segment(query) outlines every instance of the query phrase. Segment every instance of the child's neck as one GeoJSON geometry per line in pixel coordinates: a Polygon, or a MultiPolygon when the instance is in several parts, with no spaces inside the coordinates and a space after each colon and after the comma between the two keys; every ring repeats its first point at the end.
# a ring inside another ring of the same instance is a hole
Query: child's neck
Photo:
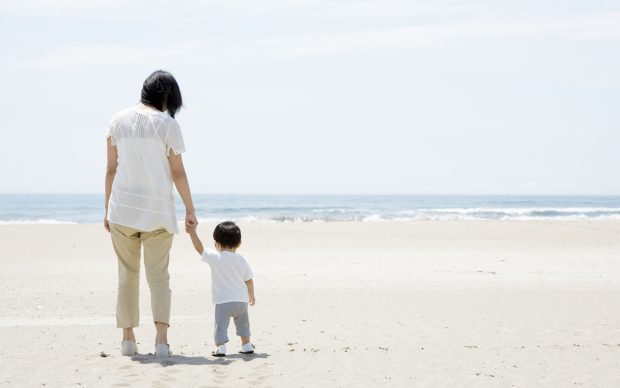
{"type": "Polygon", "coordinates": [[[217,250],[221,252],[222,251],[230,252],[232,253],[236,253],[237,248],[231,248],[219,246],[217,246],[216,249],[217,250]]]}

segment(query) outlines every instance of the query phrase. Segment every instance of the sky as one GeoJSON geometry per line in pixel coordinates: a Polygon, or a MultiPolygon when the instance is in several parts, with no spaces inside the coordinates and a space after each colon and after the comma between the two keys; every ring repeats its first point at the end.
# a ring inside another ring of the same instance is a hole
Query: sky
{"type": "Polygon", "coordinates": [[[184,108],[177,115],[188,148],[183,157],[193,193],[382,194],[457,194],[620,195],[620,181],[616,173],[620,160],[620,1],[482,1],[352,0],[174,1],[61,0],[53,1],[0,0],[0,67],[3,150],[0,154],[0,193],[101,193],[104,187],[106,126],[111,115],[138,102],[143,80],[155,69],[172,71],[183,92],[184,108]]]}

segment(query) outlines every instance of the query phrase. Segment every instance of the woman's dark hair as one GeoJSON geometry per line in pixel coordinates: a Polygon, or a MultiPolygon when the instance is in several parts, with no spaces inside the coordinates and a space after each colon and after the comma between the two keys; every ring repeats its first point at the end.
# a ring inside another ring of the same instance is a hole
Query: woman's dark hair
{"type": "Polygon", "coordinates": [[[217,225],[213,233],[213,237],[215,241],[219,243],[225,248],[235,248],[239,246],[241,242],[241,234],[240,229],[234,222],[230,221],[226,221],[217,225]]]}
{"type": "Polygon", "coordinates": [[[175,118],[175,114],[182,106],[182,96],[178,85],[175,79],[171,73],[161,70],[157,70],[150,75],[144,82],[141,94],[141,102],[145,104],[153,107],[163,112],[165,103],[167,110],[171,117],[175,118]]]}

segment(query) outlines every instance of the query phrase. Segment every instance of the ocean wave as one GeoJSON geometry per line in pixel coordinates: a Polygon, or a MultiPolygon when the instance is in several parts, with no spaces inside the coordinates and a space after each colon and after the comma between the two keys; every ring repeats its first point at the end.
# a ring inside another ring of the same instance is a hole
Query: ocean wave
{"type": "MultiPolygon", "coordinates": [[[[620,220],[620,196],[474,196],[381,196],[343,195],[339,196],[315,195],[206,195],[197,194],[195,198],[195,206],[201,223],[217,223],[228,219],[245,223],[313,223],[336,222],[372,222],[442,220],[595,220],[620,220]]],[[[28,196],[0,195],[0,225],[27,225],[100,223],[102,215],[102,195],[32,195],[28,196]]],[[[177,202],[178,220],[182,222],[184,218],[182,202],[177,202]]]]}
{"type": "Polygon", "coordinates": [[[611,220],[620,220],[620,209],[606,209],[608,211],[575,209],[500,209],[482,208],[480,209],[425,209],[390,212],[376,212],[368,214],[344,213],[338,216],[330,215],[308,215],[300,216],[268,215],[215,218],[213,217],[201,218],[199,222],[212,223],[220,222],[226,219],[231,219],[236,222],[252,223],[256,222],[285,223],[332,222],[375,222],[398,221],[445,221],[460,220],[464,221],[487,220],[573,220],[593,219],[600,220],[606,219],[611,220]]]}
{"type": "Polygon", "coordinates": [[[524,208],[480,207],[474,208],[421,208],[401,211],[404,213],[414,214],[425,213],[453,213],[466,214],[489,213],[523,214],[529,214],[537,212],[550,213],[548,212],[563,213],[593,213],[597,212],[608,213],[616,213],[620,214],[620,208],[574,207],[532,207],[524,208]]]}
{"type": "Polygon", "coordinates": [[[367,222],[379,222],[386,221],[388,220],[378,214],[374,214],[365,217],[360,221],[367,222]]]}
{"type": "Polygon", "coordinates": [[[0,225],[69,225],[78,224],[78,222],[61,220],[49,219],[39,219],[35,220],[0,220],[0,225]]]}

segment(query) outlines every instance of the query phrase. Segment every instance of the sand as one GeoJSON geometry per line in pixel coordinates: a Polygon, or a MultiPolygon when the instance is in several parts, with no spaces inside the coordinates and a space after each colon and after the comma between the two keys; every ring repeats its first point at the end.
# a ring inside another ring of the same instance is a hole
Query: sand
{"type": "MultiPolygon", "coordinates": [[[[257,354],[248,357],[236,353],[221,359],[211,357],[213,329],[209,269],[193,251],[187,235],[177,235],[171,256],[172,322],[169,338],[174,357],[164,363],[152,358],[154,331],[150,316],[148,289],[142,272],[141,326],[136,329],[140,353],[136,358],[120,356],[120,330],[115,328],[116,260],[107,234],[100,225],[0,225],[0,293],[0,386],[21,387],[121,386],[142,387],[224,387],[464,387],[620,387],[620,220],[581,221],[433,221],[409,222],[255,223],[241,224],[245,240],[240,250],[254,267],[257,304],[249,310],[257,354]]],[[[235,352],[240,344],[231,327],[229,351],[235,352]]],[[[206,241],[214,225],[204,223],[198,231],[206,241]]]]}

